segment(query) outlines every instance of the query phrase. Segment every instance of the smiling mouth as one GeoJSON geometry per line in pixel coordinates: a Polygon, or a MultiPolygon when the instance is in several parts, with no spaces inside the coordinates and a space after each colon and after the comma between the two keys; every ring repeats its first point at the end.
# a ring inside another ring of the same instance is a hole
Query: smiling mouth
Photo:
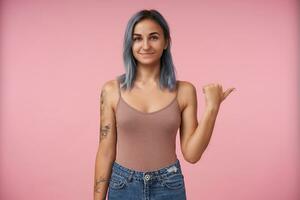
{"type": "Polygon", "coordinates": [[[155,54],[153,53],[149,53],[145,54],[140,54],[143,56],[151,56],[155,54]]]}

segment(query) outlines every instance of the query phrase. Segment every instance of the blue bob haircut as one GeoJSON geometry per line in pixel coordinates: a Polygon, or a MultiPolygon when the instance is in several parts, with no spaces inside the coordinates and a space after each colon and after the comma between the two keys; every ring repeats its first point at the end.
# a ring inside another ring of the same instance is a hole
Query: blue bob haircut
{"type": "Polygon", "coordinates": [[[132,48],[133,39],[132,36],[135,25],[139,22],[145,19],[150,19],[155,21],[162,28],[165,40],[168,41],[167,48],[163,51],[160,62],[160,72],[159,85],[161,89],[167,88],[171,91],[176,90],[176,81],[175,68],[173,63],[170,49],[171,45],[171,40],[169,27],[167,22],[164,18],[158,11],[153,9],[149,10],[144,9],[144,10],[139,11],[132,16],[129,20],[125,31],[123,47],[123,60],[125,69],[125,73],[116,77],[122,89],[127,89],[131,90],[133,86],[133,83],[135,79],[137,66],[136,64],[136,60],[133,55],[132,48]]]}

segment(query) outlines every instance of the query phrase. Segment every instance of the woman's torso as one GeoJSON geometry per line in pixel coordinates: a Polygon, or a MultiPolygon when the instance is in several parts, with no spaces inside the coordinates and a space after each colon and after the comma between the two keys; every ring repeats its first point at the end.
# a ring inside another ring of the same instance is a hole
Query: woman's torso
{"type": "MultiPolygon", "coordinates": [[[[130,92],[117,88],[118,92],[116,103],[114,107],[116,116],[117,138],[117,149],[116,162],[126,167],[139,171],[153,171],[175,162],[177,158],[176,151],[176,137],[181,121],[181,107],[179,91],[179,81],[177,81],[176,91],[172,92],[166,90],[162,91],[154,87],[142,88],[136,87],[130,92]]],[[[116,82],[117,87],[121,86],[116,82]]]]}

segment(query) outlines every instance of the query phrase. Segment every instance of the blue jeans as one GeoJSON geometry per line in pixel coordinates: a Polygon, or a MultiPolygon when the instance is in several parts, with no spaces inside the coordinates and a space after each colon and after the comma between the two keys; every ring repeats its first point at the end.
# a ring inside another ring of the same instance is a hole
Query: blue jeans
{"type": "Polygon", "coordinates": [[[176,162],[164,168],[154,171],[142,172],[133,170],[125,167],[115,162],[112,167],[112,171],[111,178],[109,183],[108,192],[108,200],[186,200],[186,194],[184,178],[181,168],[179,160],[177,158],[176,162]]]}

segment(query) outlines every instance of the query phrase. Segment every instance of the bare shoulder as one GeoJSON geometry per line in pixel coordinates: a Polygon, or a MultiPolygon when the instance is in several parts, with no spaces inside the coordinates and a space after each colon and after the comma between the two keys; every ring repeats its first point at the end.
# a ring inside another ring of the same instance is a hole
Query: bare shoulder
{"type": "Polygon", "coordinates": [[[178,96],[180,103],[181,101],[182,108],[184,108],[189,104],[187,103],[191,103],[197,100],[196,97],[197,97],[197,93],[196,88],[193,83],[189,82],[190,81],[178,80],[178,96]]]}
{"type": "Polygon", "coordinates": [[[195,92],[196,88],[191,82],[182,80],[178,80],[179,86],[180,87],[182,91],[186,92],[190,92],[194,90],[195,92]]]}
{"type": "Polygon", "coordinates": [[[103,90],[109,91],[114,90],[114,88],[117,82],[117,80],[108,80],[105,82],[104,83],[102,87],[103,90]]]}
{"type": "Polygon", "coordinates": [[[114,111],[115,111],[116,106],[118,99],[118,84],[117,80],[112,79],[112,80],[105,81],[101,89],[101,97],[106,99],[107,103],[111,106],[114,111]]]}

